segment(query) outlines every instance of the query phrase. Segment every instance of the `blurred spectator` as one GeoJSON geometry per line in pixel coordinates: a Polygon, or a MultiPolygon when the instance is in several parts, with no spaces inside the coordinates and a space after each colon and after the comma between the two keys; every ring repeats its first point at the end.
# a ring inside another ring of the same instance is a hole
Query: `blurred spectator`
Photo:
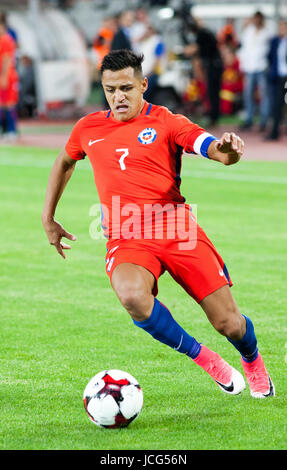
{"type": "Polygon", "coordinates": [[[137,43],[144,39],[144,37],[148,30],[149,25],[150,27],[150,22],[148,12],[143,8],[138,8],[135,13],[135,20],[130,29],[130,37],[132,44],[137,45],[137,43]]]}
{"type": "Polygon", "coordinates": [[[239,67],[239,61],[232,47],[228,46],[221,47],[221,52],[223,60],[223,71],[221,88],[220,95],[220,105],[221,113],[230,115],[237,111],[240,107],[240,103],[243,87],[243,77],[239,67]]]}
{"type": "Polygon", "coordinates": [[[108,17],[104,19],[103,23],[94,39],[93,44],[93,50],[95,51],[97,59],[97,68],[100,69],[103,57],[110,52],[111,48],[112,41],[116,32],[117,28],[116,19],[113,17],[108,17]]]}
{"type": "Polygon", "coordinates": [[[200,115],[209,113],[209,102],[207,98],[207,92],[205,76],[200,57],[194,56],[192,60],[192,77],[183,96],[183,99],[193,106],[189,113],[196,114],[200,115]]]}
{"type": "Polygon", "coordinates": [[[166,53],[166,49],[162,39],[160,35],[156,31],[152,25],[148,26],[145,34],[143,38],[139,41],[135,47],[136,52],[144,54],[144,60],[142,65],[143,71],[143,75],[148,78],[148,88],[143,97],[148,101],[152,101],[152,96],[157,86],[159,77],[163,72],[165,67],[166,53]]]}
{"type": "Polygon", "coordinates": [[[134,22],[134,18],[135,18],[133,10],[127,10],[122,12],[119,16],[118,21],[118,29],[113,38],[111,45],[111,50],[126,49],[132,50],[133,49],[131,40],[130,35],[131,28],[134,22]]]}
{"type": "Polygon", "coordinates": [[[150,5],[153,6],[167,6],[167,2],[168,4],[167,0],[149,0],[150,5]]]}
{"type": "Polygon", "coordinates": [[[25,55],[20,57],[18,65],[19,81],[19,98],[18,109],[20,117],[33,117],[36,109],[37,100],[36,99],[36,94],[35,79],[33,61],[29,56],[25,55]]]}
{"type": "Polygon", "coordinates": [[[6,23],[7,32],[13,39],[15,42],[17,46],[18,43],[18,37],[16,31],[10,26],[9,25],[6,13],[4,12],[0,12],[0,21],[4,21],[5,25],[6,23]]]}
{"type": "Polygon", "coordinates": [[[287,20],[280,20],[278,24],[278,35],[272,39],[268,57],[269,61],[269,75],[271,94],[272,98],[271,105],[271,110],[272,128],[270,133],[267,137],[267,140],[277,140],[280,134],[279,130],[283,115],[284,103],[286,106],[287,80],[287,20]]]}
{"type": "Polygon", "coordinates": [[[217,39],[220,46],[227,46],[232,48],[235,49],[239,46],[239,43],[234,25],[234,19],[226,19],[226,23],[217,34],[217,39]]]}
{"type": "Polygon", "coordinates": [[[185,53],[194,57],[194,55],[198,55],[201,59],[205,75],[207,89],[207,93],[210,104],[210,109],[209,113],[210,121],[209,126],[215,125],[220,115],[220,100],[219,95],[220,91],[223,68],[222,60],[217,41],[217,39],[213,32],[201,25],[196,19],[192,18],[189,22],[189,28],[194,34],[196,43],[185,47],[185,53]]]}
{"type": "Polygon", "coordinates": [[[58,0],[59,9],[60,8],[65,9],[72,8],[76,2],[78,0],[58,0]]]}
{"type": "Polygon", "coordinates": [[[8,32],[7,28],[6,17],[0,17],[0,125],[4,134],[4,137],[10,140],[17,138],[17,117],[16,108],[18,100],[18,78],[15,61],[16,43],[8,32]]]}
{"type": "Polygon", "coordinates": [[[244,88],[243,92],[245,116],[245,120],[241,128],[246,129],[251,128],[253,124],[255,103],[255,91],[258,87],[259,94],[260,114],[260,130],[264,132],[269,114],[269,102],[267,86],[267,58],[271,36],[269,31],[265,24],[264,15],[260,12],[256,12],[244,29],[241,36],[241,47],[239,51],[240,66],[244,74],[244,88]]]}

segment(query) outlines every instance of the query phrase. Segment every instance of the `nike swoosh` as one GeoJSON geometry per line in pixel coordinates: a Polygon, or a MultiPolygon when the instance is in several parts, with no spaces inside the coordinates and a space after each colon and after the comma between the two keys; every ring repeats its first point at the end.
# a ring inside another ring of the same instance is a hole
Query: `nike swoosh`
{"type": "Polygon", "coordinates": [[[178,351],[182,343],[183,339],[183,335],[181,335],[181,339],[179,344],[178,347],[172,349],[174,349],[174,350],[178,351]]]}
{"type": "Polygon", "coordinates": [[[266,397],[273,396],[275,395],[274,390],[273,384],[269,375],[268,374],[269,388],[270,386],[269,391],[269,393],[265,394],[262,395],[266,397]]]}
{"type": "Polygon", "coordinates": [[[234,387],[233,380],[230,385],[227,386],[217,381],[215,382],[227,392],[232,392],[234,389],[234,387]]]}
{"type": "Polygon", "coordinates": [[[104,140],[104,138],[100,139],[99,139],[92,141],[91,138],[88,144],[90,146],[96,143],[104,140]]]}

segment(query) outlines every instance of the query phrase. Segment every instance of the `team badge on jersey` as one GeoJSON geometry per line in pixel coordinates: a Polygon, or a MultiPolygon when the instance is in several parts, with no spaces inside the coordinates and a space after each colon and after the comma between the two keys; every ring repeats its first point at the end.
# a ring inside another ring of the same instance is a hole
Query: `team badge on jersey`
{"type": "Polygon", "coordinates": [[[140,143],[145,144],[150,144],[154,142],[157,136],[155,129],[151,128],[146,128],[140,132],[138,136],[138,139],[140,143]]]}

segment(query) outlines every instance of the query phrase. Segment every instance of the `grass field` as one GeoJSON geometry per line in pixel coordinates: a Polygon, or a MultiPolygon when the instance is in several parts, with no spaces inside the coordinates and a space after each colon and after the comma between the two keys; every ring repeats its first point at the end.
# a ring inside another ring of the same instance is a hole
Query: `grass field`
{"type": "MultiPolygon", "coordinates": [[[[208,376],[189,359],[162,345],[135,327],[115,297],[105,273],[105,242],[90,239],[89,229],[92,219],[88,210],[98,200],[89,165],[86,161],[79,163],[58,208],[57,219],[78,238],[64,261],[48,243],[40,219],[48,175],[57,152],[44,149],[1,147],[0,166],[1,177],[0,194],[0,257],[1,363],[0,376],[1,392],[0,449],[154,449],[287,449],[287,374],[286,288],[287,284],[287,227],[286,208],[287,186],[287,163],[257,162],[243,162],[233,167],[224,167],[204,159],[184,159],[182,191],[188,202],[198,203],[198,219],[224,258],[234,283],[233,292],[242,312],[253,318],[261,351],[276,387],[276,398],[268,400],[251,399],[248,389],[236,397],[228,396],[220,391],[208,376]],[[85,385],[92,376],[107,367],[126,370],[138,379],[144,391],[144,407],[141,414],[126,430],[100,430],[87,419],[81,398],[85,385]]],[[[159,299],[170,308],[178,322],[200,341],[218,352],[234,366],[241,370],[239,355],[225,339],[213,330],[198,306],[166,273],[159,281],[159,299]]]]}

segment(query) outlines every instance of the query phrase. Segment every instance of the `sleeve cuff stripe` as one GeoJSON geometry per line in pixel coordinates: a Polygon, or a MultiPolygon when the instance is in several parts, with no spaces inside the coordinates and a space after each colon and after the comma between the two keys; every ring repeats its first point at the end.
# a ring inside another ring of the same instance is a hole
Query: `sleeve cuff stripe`
{"type": "Polygon", "coordinates": [[[210,144],[213,140],[217,140],[216,137],[215,137],[210,134],[206,132],[203,132],[195,141],[193,146],[196,154],[201,155],[204,157],[208,158],[208,156],[207,151],[210,144]]]}
{"type": "Polygon", "coordinates": [[[210,145],[212,141],[217,140],[215,137],[211,136],[207,138],[206,138],[202,144],[201,147],[201,152],[200,152],[203,157],[208,158],[209,158],[207,151],[208,151],[209,145],[210,145]]]}

